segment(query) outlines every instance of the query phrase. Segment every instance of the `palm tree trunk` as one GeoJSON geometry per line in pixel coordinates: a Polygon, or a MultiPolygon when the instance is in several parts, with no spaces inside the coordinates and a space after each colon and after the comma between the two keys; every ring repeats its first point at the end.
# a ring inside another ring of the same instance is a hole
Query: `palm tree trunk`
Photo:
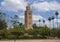
{"type": "Polygon", "coordinates": [[[58,15],[57,17],[57,29],[58,27],[58,15]]]}
{"type": "Polygon", "coordinates": [[[39,23],[39,28],[40,26],[40,21],[39,23]]]}
{"type": "Polygon", "coordinates": [[[40,23],[39,21],[39,26],[37,27],[40,27],[40,23]]]}
{"type": "Polygon", "coordinates": [[[53,30],[54,28],[54,19],[53,21],[53,30]]]}
{"type": "MultiPolygon", "coordinates": [[[[51,20],[50,22],[50,29],[51,27],[51,20]]],[[[51,29],[50,31],[50,37],[51,35],[51,29]]]]}
{"type": "Polygon", "coordinates": [[[53,34],[55,39],[55,33],[54,30],[55,32],[54,25],[54,19],[53,22],[53,34]]]}
{"type": "MultiPolygon", "coordinates": [[[[57,20],[57,30],[58,28],[58,16],[56,16],[57,20]]],[[[58,33],[58,29],[56,32],[58,33]]],[[[57,33],[57,35],[58,35],[58,34],[57,33]]]]}
{"type": "MultiPolygon", "coordinates": [[[[49,27],[50,29],[51,22],[49,20],[49,27]]],[[[48,39],[49,39],[51,32],[49,32],[48,39]]]]}
{"type": "Polygon", "coordinates": [[[51,20],[50,22],[50,29],[51,27],[51,20]]]}
{"type": "Polygon", "coordinates": [[[46,31],[45,24],[45,23],[43,23],[44,25],[44,35],[46,31]]]}
{"type": "Polygon", "coordinates": [[[40,26],[40,21],[39,23],[39,28],[40,26]]]}

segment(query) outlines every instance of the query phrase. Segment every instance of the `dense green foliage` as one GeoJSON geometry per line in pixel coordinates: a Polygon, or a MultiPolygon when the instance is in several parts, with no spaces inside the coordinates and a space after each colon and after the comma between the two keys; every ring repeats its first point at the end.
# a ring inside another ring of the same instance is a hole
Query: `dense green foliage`
{"type": "Polygon", "coordinates": [[[25,31],[24,29],[20,28],[11,28],[7,30],[0,30],[0,39],[47,39],[49,37],[56,37],[60,38],[60,29],[53,29],[45,28],[41,27],[43,28],[32,29],[34,30],[29,30],[25,31]]]}

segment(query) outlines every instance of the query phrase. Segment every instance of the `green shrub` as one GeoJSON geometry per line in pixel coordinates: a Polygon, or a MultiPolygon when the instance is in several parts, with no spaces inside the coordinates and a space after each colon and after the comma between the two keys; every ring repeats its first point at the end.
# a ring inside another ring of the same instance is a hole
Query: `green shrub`
{"type": "Polygon", "coordinates": [[[7,39],[15,39],[17,37],[13,35],[9,35],[8,34],[7,39]]]}
{"type": "Polygon", "coordinates": [[[32,39],[32,36],[26,36],[22,35],[24,36],[19,36],[19,39],[32,39]]]}

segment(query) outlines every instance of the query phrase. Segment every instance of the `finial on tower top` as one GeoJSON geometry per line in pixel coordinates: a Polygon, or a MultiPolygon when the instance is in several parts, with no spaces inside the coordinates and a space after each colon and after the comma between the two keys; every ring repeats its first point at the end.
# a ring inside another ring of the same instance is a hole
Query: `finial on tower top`
{"type": "Polygon", "coordinates": [[[30,5],[29,3],[26,7],[26,10],[30,10],[30,5]]]}

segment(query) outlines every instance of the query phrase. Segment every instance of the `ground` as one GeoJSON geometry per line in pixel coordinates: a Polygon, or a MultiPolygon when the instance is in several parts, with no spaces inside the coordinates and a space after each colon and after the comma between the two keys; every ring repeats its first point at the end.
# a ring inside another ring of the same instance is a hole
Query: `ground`
{"type": "MultiPolygon", "coordinates": [[[[16,42],[60,42],[60,39],[46,39],[44,40],[16,40],[16,42]]],[[[14,42],[14,40],[0,40],[0,42],[14,42]]]]}

